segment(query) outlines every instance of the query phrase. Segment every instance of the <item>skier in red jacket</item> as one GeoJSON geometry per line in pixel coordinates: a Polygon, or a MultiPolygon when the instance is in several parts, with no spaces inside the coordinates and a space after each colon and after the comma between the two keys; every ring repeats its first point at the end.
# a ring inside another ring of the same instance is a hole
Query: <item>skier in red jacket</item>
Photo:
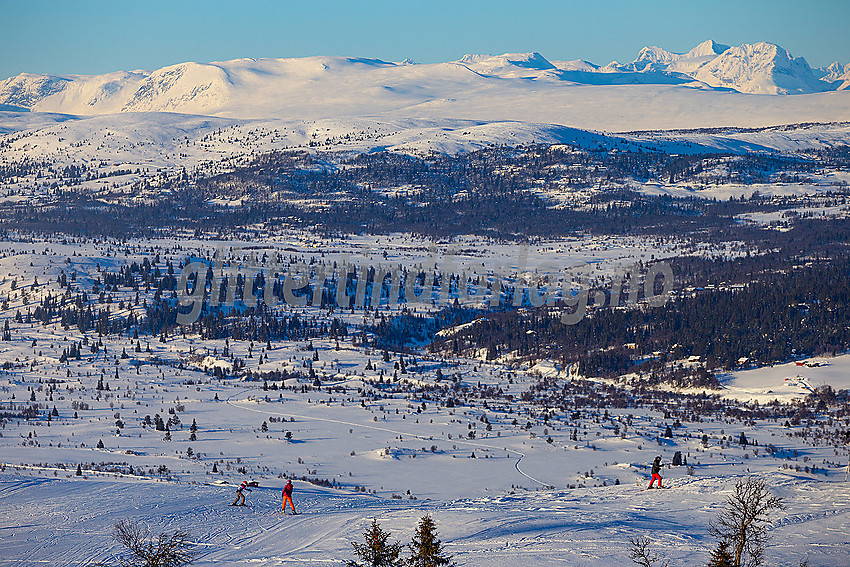
{"type": "Polygon", "coordinates": [[[293,515],[297,514],[294,505],[292,498],[293,487],[290,479],[287,483],[283,489],[282,494],[283,496],[282,511],[285,515],[286,505],[288,502],[292,510],[293,515]]]}

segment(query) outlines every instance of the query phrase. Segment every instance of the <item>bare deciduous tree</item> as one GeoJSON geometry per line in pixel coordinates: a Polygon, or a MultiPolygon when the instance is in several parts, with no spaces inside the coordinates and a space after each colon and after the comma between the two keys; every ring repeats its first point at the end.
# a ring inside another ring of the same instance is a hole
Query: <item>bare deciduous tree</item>
{"type": "Polygon", "coordinates": [[[642,567],[653,567],[657,564],[661,567],[669,567],[669,560],[663,560],[654,552],[649,549],[650,540],[645,537],[629,538],[631,546],[629,556],[632,561],[642,567]]]}
{"type": "Polygon", "coordinates": [[[124,564],[128,567],[180,567],[191,564],[197,554],[190,546],[189,542],[190,536],[187,531],[179,530],[171,534],[163,532],[154,537],[148,528],[140,524],[124,520],[115,523],[114,535],[116,540],[129,549],[131,556],[124,564]]]}
{"type": "Polygon", "coordinates": [[[768,531],[771,521],[770,515],[773,510],[785,508],[780,499],[767,489],[764,481],[753,476],[737,481],[733,494],[727,500],[726,506],[710,525],[710,533],[719,540],[726,542],[731,549],[734,567],[755,567],[761,564],[769,535],[768,531]]]}

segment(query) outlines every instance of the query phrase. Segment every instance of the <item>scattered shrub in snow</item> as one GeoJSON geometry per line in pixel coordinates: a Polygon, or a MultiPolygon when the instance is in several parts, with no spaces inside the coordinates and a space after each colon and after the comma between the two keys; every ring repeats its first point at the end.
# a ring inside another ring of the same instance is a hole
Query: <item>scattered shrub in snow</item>
{"type": "Polygon", "coordinates": [[[115,524],[114,535],[115,539],[129,550],[131,557],[124,563],[129,567],[179,567],[192,563],[196,553],[189,545],[190,536],[187,531],[178,530],[171,534],[163,532],[154,537],[145,526],[125,520],[121,520],[115,524]]]}

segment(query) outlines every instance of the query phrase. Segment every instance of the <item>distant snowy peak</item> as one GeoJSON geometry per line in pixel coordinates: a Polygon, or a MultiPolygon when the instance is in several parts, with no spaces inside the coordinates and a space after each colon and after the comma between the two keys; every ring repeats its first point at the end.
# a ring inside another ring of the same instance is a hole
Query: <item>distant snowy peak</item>
{"type": "Polygon", "coordinates": [[[23,73],[0,82],[0,100],[3,104],[28,108],[33,106],[45,98],[60,92],[70,83],[70,79],[48,75],[38,75],[23,73]]]}
{"type": "Polygon", "coordinates": [[[833,82],[841,78],[844,72],[844,67],[837,61],[836,61],[826,67],[816,68],[812,69],[814,75],[820,80],[828,82],[833,82]]]}
{"type": "Polygon", "coordinates": [[[0,83],[0,104],[14,105],[38,110],[85,114],[115,112],[122,110],[123,102],[130,93],[134,92],[146,75],[144,71],[130,72],[120,71],[101,75],[86,76],[78,75],[59,76],[51,75],[35,75],[24,73],[0,83]]]}
{"type": "Polygon", "coordinates": [[[540,76],[547,71],[556,70],[555,66],[538,52],[529,53],[508,53],[495,56],[491,55],[469,54],[463,56],[457,63],[465,66],[476,73],[487,76],[494,76],[506,78],[521,78],[528,77],[532,78],[540,76]]]}
{"type": "Polygon", "coordinates": [[[578,60],[562,61],[554,61],[552,62],[558,69],[566,71],[596,72],[600,70],[600,66],[586,60],[576,59],[578,60]]]}
{"type": "Polygon", "coordinates": [[[784,49],[774,44],[763,42],[752,44],[746,44],[728,49],[698,69],[693,77],[711,86],[730,88],[746,93],[763,94],[799,94],[826,91],[830,87],[818,79],[803,57],[794,57],[784,49]]]}
{"type": "Polygon", "coordinates": [[[682,57],[686,59],[690,59],[710,56],[713,57],[721,54],[730,49],[730,46],[717,43],[713,40],[706,40],[695,47],[682,57]]]}
{"type": "MultiPolygon", "coordinates": [[[[641,49],[636,59],[629,65],[639,68],[641,64],[650,65],[666,65],[681,57],[682,55],[666,51],[662,48],[655,46],[648,46],[641,49]]],[[[644,69],[635,69],[639,71],[644,69]]]]}
{"type": "Polygon", "coordinates": [[[648,46],[643,48],[633,62],[623,67],[629,71],[644,72],[657,71],[690,74],[695,71],[702,65],[729,49],[729,46],[719,44],[712,40],[707,40],[685,53],[678,53],[670,52],[656,46],[648,46]]]}
{"type": "Polygon", "coordinates": [[[822,81],[835,86],[836,90],[843,90],[850,87],[850,63],[843,67],[837,60],[827,67],[813,70],[818,78],[822,81]]]}
{"type": "Polygon", "coordinates": [[[556,67],[538,52],[531,52],[529,53],[507,53],[496,56],[491,55],[469,54],[464,55],[459,62],[472,65],[511,65],[530,69],[543,70],[552,69],[556,67]]]}
{"type": "Polygon", "coordinates": [[[674,53],[655,46],[644,47],[633,62],[623,66],[611,65],[614,70],[647,73],[655,72],[690,77],[711,87],[733,89],[739,92],[757,94],[800,94],[818,92],[837,88],[830,83],[843,80],[844,70],[833,66],[818,73],[814,72],[803,57],[795,58],[779,45],[763,42],[732,47],[709,40],[698,45],[686,53],[674,53]]]}
{"type": "Polygon", "coordinates": [[[227,72],[220,66],[212,64],[182,63],[157,70],[145,78],[132,96],[123,107],[122,111],[190,111],[201,113],[205,110],[218,108],[228,102],[232,84],[227,72]]]}

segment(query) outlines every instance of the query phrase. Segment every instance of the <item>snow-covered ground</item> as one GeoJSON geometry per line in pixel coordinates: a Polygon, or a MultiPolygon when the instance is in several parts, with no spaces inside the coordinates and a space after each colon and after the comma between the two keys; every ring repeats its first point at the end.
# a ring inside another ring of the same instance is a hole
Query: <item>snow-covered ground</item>
{"type": "Polygon", "coordinates": [[[819,357],[765,367],[732,372],[723,378],[724,395],[744,400],[751,399],[764,403],[777,399],[784,401],[804,397],[819,387],[829,385],[836,389],[850,389],[850,355],[845,354],[833,357],[819,357]]]}
{"type": "MultiPolygon", "coordinates": [[[[733,130],[711,133],[688,131],[660,131],[613,135],[543,122],[528,122],[498,118],[489,119],[419,118],[382,116],[339,117],[316,119],[237,119],[158,112],[123,113],[88,117],[40,113],[0,112],[0,164],[11,171],[0,186],[0,197],[3,201],[50,200],[57,186],[68,185],[96,194],[105,192],[124,200],[157,200],[166,179],[174,179],[186,171],[203,178],[247,165],[261,153],[281,150],[319,152],[332,161],[363,152],[386,151],[425,156],[435,153],[456,154],[499,145],[515,146],[529,143],[566,144],[580,148],[625,151],[661,151],[670,154],[769,152],[796,152],[814,148],[829,148],[850,143],[850,127],[847,123],[808,125],[752,131],[733,130]],[[67,173],[67,167],[87,168],[82,178],[67,173]],[[16,169],[25,173],[11,175],[16,169]]],[[[629,187],[644,194],[721,199],[748,197],[757,191],[763,195],[811,195],[829,192],[848,182],[846,172],[827,170],[806,177],[811,181],[795,183],[694,185],[692,181],[670,184],[634,182],[629,187]]],[[[584,190],[548,188],[544,194],[555,203],[570,204],[580,200],[584,190]]]]}
{"type": "MultiPolygon", "coordinates": [[[[447,551],[464,566],[507,567],[522,565],[628,566],[628,537],[650,536],[652,548],[676,565],[703,565],[713,544],[706,528],[738,476],[676,479],[672,490],[640,492],[636,485],[569,491],[556,490],[439,501],[398,501],[330,490],[295,482],[295,500],[301,516],[281,516],[279,487],[265,485],[248,495],[249,508],[235,508],[225,505],[234,496],[232,487],[104,479],[72,480],[0,474],[0,518],[4,553],[0,563],[5,566],[110,564],[123,550],[111,537],[112,525],[120,519],[140,520],[156,532],[188,529],[200,553],[196,565],[267,565],[271,566],[336,565],[353,558],[350,542],[361,541],[363,528],[375,517],[394,539],[409,542],[418,518],[428,512],[434,517],[447,551]]],[[[788,509],[778,514],[765,562],[770,565],[796,565],[807,556],[812,566],[844,566],[849,551],[846,535],[850,522],[850,483],[823,483],[789,473],[764,475],[772,489],[786,501],[788,509]]],[[[445,484],[438,475],[429,479],[430,484],[445,484]]]]}
{"type": "MultiPolygon", "coordinates": [[[[0,298],[8,301],[0,315],[13,337],[0,346],[0,411],[9,413],[0,430],[0,529],[1,565],[110,563],[120,550],[110,535],[114,521],[139,518],[155,530],[189,529],[201,553],[198,565],[267,565],[340,564],[373,516],[397,538],[407,542],[419,516],[432,512],[450,552],[464,565],[628,565],[628,537],[649,535],[656,550],[679,565],[702,564],[713,545],[706,528],[736,480],[750,473],[762,476],[788,507],[777,515],[769,564],[796,565],[808,554],[811,565],[840,565],[848,551],[850,485],[843,482],[848,459],[847,447],[805,432],[833,433],[847,427],[840,418],[812,416],[795,425],[752,416],[752,407],[728,402],[744,414],[716,410],[695,417],[684,399],[656,399],[639,407],[549,407],[522,398],[546,375],[569,388],[598,388],[547,362],[531,367],[497,361],[433,356],[423,349],[402,356],[354,344],[352,338],[257,342],[169,334],[165,343],[158,336],[81,333],[76,326],[15,319],[49,296],[60,297],[59,272],[76,273],[75,288],[89,291],[92,305],[110,306],[112,317],[143,312],[142,304],[156,292],[140,286],[140,305],[131,286],[110,289],[102,304],[91,290],[97,279],[129,262],[160,257],[157,267],[240,243],[166,240],[122,242],[64,238],[53,241],[11,240],[0,249],[0,298]],[[212,368],[229,368],[239,359],[252,371],[317,372],[320,389],[304,376],[281,383],[215,377],[212,368]],[[664,477],[672,490],[645,492],[649,464],[657,454],[668,464],[679,450],[689,466],[666,467],[664,477]],[[287,477],[295,477],[297,516],[279,515],[279,490],[287,477]],[[234,486],[245,478],[260,484],[248,497],[251,508],[231,508],[234,486]],[[80,357],[61,360],[72,341],[84,345],[80,357]],[[32,403],[41,408],[35,420],[15,415],[32,403]],[[169,433],[155,428],[156,415],[169,422],[169,433]],[[738,444],[742,432],[751,444],[738,444]]],[[[726,397],[789,402],[824,384],[846,389],[850,355],[795,364],[736,372],[724,380],[726,397]]],[[[526,271],[550,259],[608,274],[642,255],[702,252],[687,241],[589,238],[536,243],[529,250],[526,271]]],[[[426,261],[429,243],[398,235],[321,240],[293,232],[263,245],[330,261],[347,255],[411,265],[426,261]]],[[[467,237],[440,246],[462,250],[459,263],[501,264],[521,271],[516,251],[505,245],[467,237]]],[[[303,320],[339,318],[354,326],[377,315],[297,308],[303,320]]]]}

